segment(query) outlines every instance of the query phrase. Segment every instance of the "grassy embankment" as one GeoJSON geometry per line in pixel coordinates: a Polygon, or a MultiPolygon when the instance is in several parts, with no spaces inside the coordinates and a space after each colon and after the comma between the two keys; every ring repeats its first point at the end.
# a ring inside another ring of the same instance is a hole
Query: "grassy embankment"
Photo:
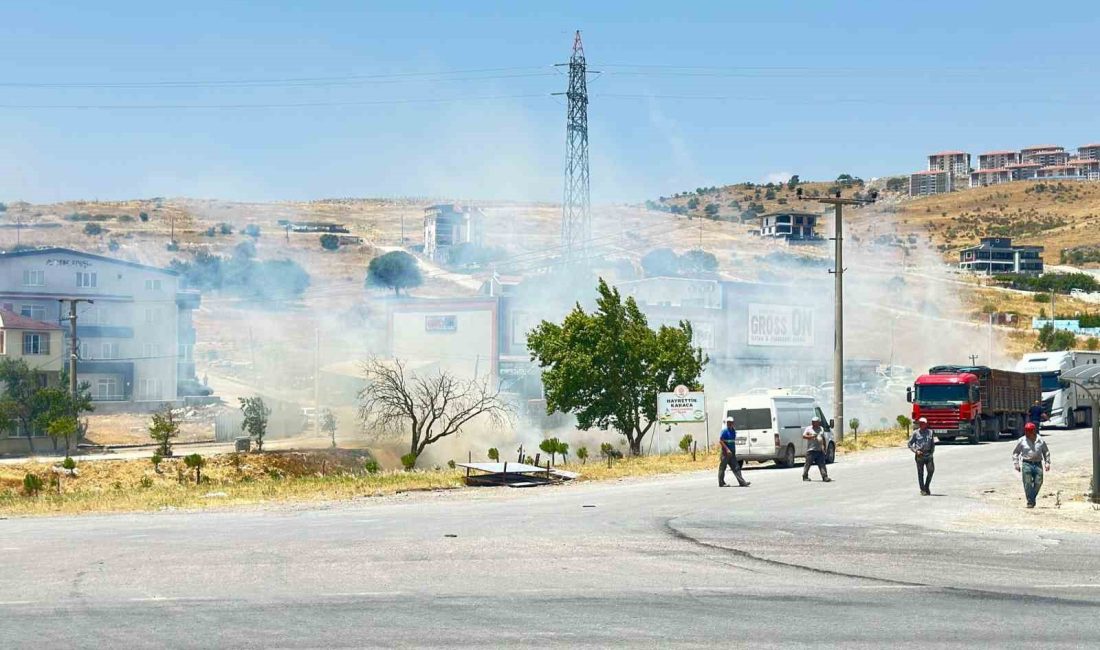
{"type": "MultiPolygon", "coordinates": [[[[329,450],[312,452],[269,452],[261,454],[230,454],[207,457],[200,484],[195,483],[193,471],[185,467],[181,458],[163,460],[158,472],[148,459],[80,462],[75,477],[61,476],[60,494],[50,478],[55,475],[49,464],[29,463],[0,466],[0,515],[36,515],[144,511],[257,505],[267,503],[319,502],[391,495],[403,492],[461,488],[463,472],[450,469],[366,473],[363,468],[367,456],[363,451],[329,450]],[[36,497],[24,494],[23,478],[29,471],[43,478],[46,486],[36,497]]],[[[581,474],[581,480],[608,480],[682,473],[713,468],[717,463],[717,452],[700,450],[694,459],[689,452],[618,459],[610,463],[600,457],[583,464],[574,460],[557,466],[581,474]]],[[[850,435],[838,450],[841,455],[869,448],[897,446],[905,442],[905,433],[900,430],[861,433],[855,441],[850,435]]]]}

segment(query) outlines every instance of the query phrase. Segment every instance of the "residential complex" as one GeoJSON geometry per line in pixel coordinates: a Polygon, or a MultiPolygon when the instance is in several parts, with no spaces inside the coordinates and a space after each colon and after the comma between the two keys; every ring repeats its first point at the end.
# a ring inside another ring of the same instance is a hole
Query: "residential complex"
{"type": "Polygon", "coordinates": [[[1028,147],[1018,150],[997,150],[978,154],[978,169],[970,168],[971,155],[961,151],[948,151],[929,155],[927,169],[910,174],[910,196],[926,196],[948,192],[964,187],[980,187],[1016,181],[1036,179],[1053,180],[1083,180],[1100,181],[1100,143],[1078,146],[1076,156],[1072,155],[1063,147],[1055,145],[1041,145],[1028,147]]]}
{"type": "Polygon", "coordinates": [[[774,212],[760,215],[761,225],[758,235],[765,237],[785,239],[789,241],[818,241],[822,239],[816,232],[816,227],[820,216],[814,213],[798,212],[774,212]]]}
{"type": "MultiPolygon", "coordinates": [[[[78,380],[90,383],[92,397],[100,411],[134,407],[153,408],[178,401],[196,383],[193,350],[195,335],[190,315],[200,303],[200,293],[182,290],[179,276],[172,271],[63,248],[42,248],[0,254],[0,309],[21,317],[20,328],[32,321],[48,325],[50,333],[57,327],[58,341],[51,338],[47,348],[52,358],[68,359],[69,300],[80,299],[78,314],[78,380]]],[[[9,351],[12,339],[6,335],[9,351]]]]}
{"type": "Polygon", "coordinates": [[[980,239],[979,245],[963,249],[960,253],[960,268],[974,272],[988,274],[1017,273],[1033,275],[1043,274],[1042,246],[1013,246],[1011,238],[989,237],[980,239]]]}
{"type": "Polygon", "coordinates": [[[429,260],[446,262],[448,253],[452,247],[465,243],[480,246],[483,240],[484,224],[484,215],[479,208],[468,206],[457,206],[453,204],[438,204],[426,208],[424,212],[424,254],[429,260]]]}

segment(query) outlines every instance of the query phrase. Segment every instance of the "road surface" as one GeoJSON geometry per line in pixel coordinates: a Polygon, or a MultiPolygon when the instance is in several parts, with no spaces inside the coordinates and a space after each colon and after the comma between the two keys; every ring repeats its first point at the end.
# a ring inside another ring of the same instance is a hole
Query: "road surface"
{"type": "MultiPolygon", "coordinates": [[[[882,450],[845,458],[831,467],[834,483],[802,483],[799,470],[748,469],[751,488],[719,489],[712,471],[662,478],[520,490],[488,489],[319,506],[281,507],[259,510],[1,520],[0,635],[5,647],[65,648],[272,647],[495,647],[521,645],[570,647],[799,646],[867,647],[1080,647],[1100,645],[1100,534],[1065,532],[1027,525],[1036,512],[1010,511],[1022,521],[996,529],[982,522],[1005,511],[979,498],[984,487],[1014,488],[1009,442],[940,446],[932,498],[917,495],[912,459],[905,450],[882,450]]],[[[1088,431],[1049,433],[1055,465],[1088,458],[1088,431]]]]}

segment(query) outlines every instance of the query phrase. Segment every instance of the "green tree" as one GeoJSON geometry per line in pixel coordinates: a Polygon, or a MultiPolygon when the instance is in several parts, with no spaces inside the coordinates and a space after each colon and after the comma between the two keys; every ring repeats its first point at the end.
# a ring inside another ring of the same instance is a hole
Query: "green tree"
{"type": "Polygon", "coordinates": [[[68,369],[61,373],[58,384],[37,388],[33,395],[34,427],[36,431],[44,431],[50,435],[55,450],[62,444],[66,453],[72,448],[73,444],[83,438],[86,431],[87,424],[79,419],[81,415],[94,410],[90,393],[90,384],[84,381],[79,384],[75,401],[69,390],[68,369]],[[54,422],[66,421],[55,426],[54,422]]]}
{"type": "Polygon", "coordinates": [[[330,233],[320,235],[320,241],[321,247],[325,250],[334,251],[339,249],[340,245],[340,241],[338,236],[330,233]]]}
{"type": "Polygon", "coordinates": [[[3,386],[3,392],[0,396],[0,427],[9,433],[21,431],[27,439],[29,450],[34,453],[33,434],[46,405],[39,395],[42,374],[38,371],[30,368],[25,360],[5,356],[0,359],[0,382],[3,386]]]}
{"type": "Polygon", "coordinates": [[[689,452],[694,441],[692,434],[685,434],[679,442],[679,448],[685,453],[689,452]]]}
{"type": "Polygon", "coordinates": [[[567,460],[567,456],[569,451],[570,446],[567,442],[559,440],[556,446],[556,453],[562,457],[562,461],[564,464],[567,460]]]}
{"type": "Polygon", "coordinates": [[[159,474],[161,471],[160,465],[163,460],[163,456],[157,451],[154,451],[151,457],[151,461],[154,466],[154,471],[159,474]]]}
{"type": "Polygon", "coordinates": [[[786,184],[789,191],[794,191],[800,183],[799,175],[792,175],[786,184]]]}
{"type": "Polygon", "coordinates": [[[544,453],[551,455],[551,464],[555,464],[556,456],[558,449],[559,440],[556,438],[549,438],[541,441],[538,448],[544,453]]]}
{"type": "Polygon", "coordinates": [[[1036,348],[1043,351],[1062,351],[1072,349],[1076,344],[1076,337],[1073,333],[1068,331],[1055,329],[1052,323],[1048,323],[1040,329],[1036,348]]]}
{"type": "Polygon", "coordinates": [[[95,223],[86,223],[83,229],[84,234],[90,236],[98,236],[104,234],[104,229],[99,224],[95,223]]]}
{"type": "Polygon", "coordinates": [[[698,209],[701,200],[697,197],[693,197],[688,200],[687,205],[688,210],[693,210],[698,209]]]}
{"type": "Polygon", "coordinates": [[[335,414],[329,409],[324,409],[322,412],[320,425],[322,430],[326,432],[330,435],[331,445],[334,449],[336,446],[336,442],[337,420],[335,414]]]}
{"type": "Polygon", "coordinates": [[[663,326],[654,331],[632,297],[622,301],[620,293],[601,278],[598,285],[597,310],[588,314],[578,304],[560,325],[545,320],[529,334],[528,344],[532,359],[540,364],[549,414],[557,411],[574,413],[580,429],[613,429],[626,437],[632,454],[641,455],[641,442],[655,424],[657,393],[670,391],[681,384],[701,391],[699,380],[707,360],[700,349],[692,346],[692,327],[686,320],[675,327],[663,326]]]}
{"type": "Polygon", "coordinates": [[[491,447],[488,451],[487,455],[489,459],[494,462],[499,462],[499,451],[496,447],[491,447]]]}
{"type": "Polygon", "coordinates": [[[719,205],[715,203],[707,203],[704,208],[704,213],[708,218],[715,219],[718,217],[720,209],[719,205]]]}
{"type": "Polygon", "coordinates": [[[858,440],[858,430],[861,424],[859,418],[852,418],[849,422],[849,427],[853,434],[853,438],[858,440]]]}
{"type": "Polygon", "coordinates": [[[712,273],[718,270],[718,262],[714,254],[708,252],[701,249],[694,249],[688,251],[681,256],[679,260],[679,266],[682,271],[698,273],[712,273]]]}
{"type": "Polygon", "coordinates": [[[201,471],[206,463],[205,459],[198,453],[194,453],[184,457],[184,464],[195,472],[195,483],[198,484],[201,482],[201,471]]]}
{"type": "Polygon", "coordinates": [[[75,439],[78,433],[79,427],[78,419],[69,415],[52,420],[47,426],[46,429],[47,434],[55,440],[55,447],[57,442],[62,441],[66,452],[70,449],[71,441],[75,439]]]}
{"type": "Polygon", "coordinates": [[[646,275],[650,277],[663,276],[674,276],[679,274],[680,270],[680,258],[672,249],[666,248],[658,248],[650,251],[641,258],[641,265],[646,275]]]}
{"type": "Polygon", "coordinates": [[[148,429],[150,436],[157,445],[157,449],[154,458],[154,466],[159,468],[159,459],[172,456],[172,440],[179,435],[179,424],[175,421],[172,409],[169,405],[163,411],[153,414],[148,429]]]}
{"type": "Polygon", "coordinates": [[[589,456],[589,451],[587,447],[582,446],[577,449],[576,454],[577,458],[582,461],[582,465],[586,464],[586,462],[589,456]]]}
{"type": "Polygon", "coordinates": [[[44,488],[44,483],[41,477],[33,473],[26,473],[23,480],[24,492],[29,496],[35,496],[44,488]]]}
{"type": "Polygon", "coordinates": [[[241,426],[243,431],[256,442],[257,451],[263,451],[263,442],[267,429],[268,421],[271,411],[265,404],[262,398],[258,396],[247,398],[238,398],[240,409],[244,417],[241,426]]]}
{"type": "Polygon", "coordinates": [[[400,290],[421,286],[423,279],[417,261],[412,255],[403,251],[394,251],[372,259],[369,264],[366,279],[366,287],[381,287],[393,289],[396,295],[400,295],[400,290]]]}
{"type": "Polygon", "coordinates": [[[896,421],[899,427],[905,430],[911,429],[912,422],[910,418],[904,415],[897,415],[896,421]]]}

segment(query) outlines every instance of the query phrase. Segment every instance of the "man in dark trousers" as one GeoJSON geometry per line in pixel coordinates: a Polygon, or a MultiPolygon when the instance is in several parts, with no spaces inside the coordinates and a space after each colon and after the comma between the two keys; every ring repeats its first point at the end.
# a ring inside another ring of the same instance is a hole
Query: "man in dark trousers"
{"type": "Polygon", "coordinates": [[[1037,430],[1041,425],[1042,421],[1049,418],[1044,408],[1039,400],[1035,400],[1033,404],[1028,411],[1028,421],[1036,426],[1037,430]]]}
{"type": "Polygon", "coordinates": [[[726,417],[725,426],[720,435],[719,440],[721,457],[719,471],[719,487],[726,487],[725,474],[727,467],[731,469],[741,487],[748,487],[751,483],[744,480],[736,456],[736,435],[735,422],[733,417],[726,417]]]}
{"type": "Polygon", "coordinates": [[[825,437],[824,430],[821,424],[821,419],[817,416],[813,416],[810,426],[805,428],[802,436],[806,443],[806,448],[803,481],[810,481],[809,472],[811,465],[817,465],[823,482],[831,482],[826,469],[825,446],[825,437]]]}
{"type": "Polygon", "coordinates": [[[911,436],[908,443],[909,449],[914,453],[921,496],[930,496],[930,485],[935,469],[933,456],[935,447],[933,434],[928,425],[928,421],[924,416],[918,419],[918,428],[911,436]]]}

